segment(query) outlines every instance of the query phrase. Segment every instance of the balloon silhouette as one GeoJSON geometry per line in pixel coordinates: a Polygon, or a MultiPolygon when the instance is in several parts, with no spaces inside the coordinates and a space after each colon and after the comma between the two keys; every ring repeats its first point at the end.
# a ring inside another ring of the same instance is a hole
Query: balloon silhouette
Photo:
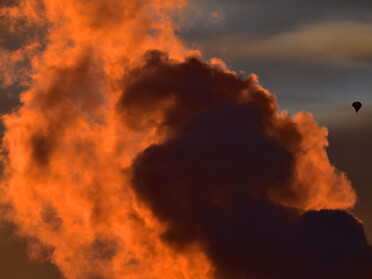
{"type": "Polygon", "coordinates": [[[360,102],[354,102],[353,101],[352,106],[355,110],[357,114],[362,105],[360,102]]]}

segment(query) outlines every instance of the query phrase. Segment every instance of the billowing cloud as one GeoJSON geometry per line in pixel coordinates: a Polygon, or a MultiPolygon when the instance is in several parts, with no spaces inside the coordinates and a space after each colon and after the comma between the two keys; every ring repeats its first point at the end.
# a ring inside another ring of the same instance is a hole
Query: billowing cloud
{"type": "Polygon", "coordinates": [[[324,154],[324,137],[308,114],[300,114],[293,120],[286,115],[277,115],[275,100],[272,95],[261,88],[253,75],[245,81],[230,73],[226,74],[193,58],[181,64],[170,61],[162,53],[150,53],[146,66],[135,71],[134,77],[121,101],[121,108],[143,126],[142,116],[152,124],[155,120],[149,117],[169,98],[170,104],[163,117],[161,127],[170,137],[164,142],[149,147],[134,160],[133,185],[139,199],[149,205],[159,220],[167,225],[161,237],[178,251],[185,251],[191,244],[199,243],[215,266],[217,278],[333,278],[362,278],[371,272],[371,256],[362,225],[348,213],[339,210],[303,211],[312,208],[346,208],[355,201],[343,174],[330,167],[324,154]]]}

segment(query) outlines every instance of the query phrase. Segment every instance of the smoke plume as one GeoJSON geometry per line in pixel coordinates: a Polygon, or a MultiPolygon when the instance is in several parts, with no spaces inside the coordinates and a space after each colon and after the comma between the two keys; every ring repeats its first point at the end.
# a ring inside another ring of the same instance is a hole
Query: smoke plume
{"type": "MultiPolygon", "coordinates": [[[[45,30],[43,35],[26,40],[20,52],[29,60],[20,78],[33,80],[21,96],[22,106],[2,117],[6,128],[2,143],[4,169],[1,184],[1,200],[4,218],[17,226],[18,234],[32,240],[32,257],[47,257],[68,279],[117,278],[267,279],[304,278],[366,279],[372,277],[372,257],[362,224],[350,211],[356,202],[356,195],[346,175],[331,165],[325,150],[327,146],[327,129],[318,126],[310,113],[300,113],[292,117],[285,112],[279,112],[275,96],[263,88],[254,73],[246,79],[231,71],[217,58],[206,64],[198,51],[189,49],[173,34],[177,27],[177,19],[186,3],[181,0],[88,1],[82,0],[22,0],[15,4],[2,7],[0,15],[17,27],[45,30]],[[36,45],[41,47],[34,51],[22,51],[36,45]]],[[[7,80],[7,86],[19,77],[13,73],[7,80]]]]}

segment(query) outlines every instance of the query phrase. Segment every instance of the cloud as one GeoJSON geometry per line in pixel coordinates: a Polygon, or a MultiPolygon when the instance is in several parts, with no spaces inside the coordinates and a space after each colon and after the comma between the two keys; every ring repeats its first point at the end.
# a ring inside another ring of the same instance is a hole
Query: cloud
{"type": "Polygon", "coordinates": [[[181,63],[169,60],[164,53],[152,52],[147,55],[147,63],[128,76],[127,88],[120,101],[120,110],[123,114],[123,119],[130,122],[133,129],[144,129],[146,123],[156,123],[167,137],[164,142],[147,147],[133,162],[133,188],[140,200],[150,207],[155,215],[166,226],[161,239],[182,253],[197,242],[202,247],[215,268],[215,278],[263,278],[267,279],[288,278],[336,278],[340,279],[362,278],[371,272],[372,257],[362,224],[346,211],[338,210],[307,210],[312,207],[317,209],[346,207],[355,201],[343,174],[328,165],[323,148],[326,144],[323,131],[319,129],[308,114],[299,114],[293,120],[284,114],[278,115],[274,97],[260,86],[254,75],[243,81],[231,73],[223,72],[219,65],[213,66],[206,65],[196,58],[190,58],[181,63]],[[159,119],[159,113],[153,113],[159,109],[164,111],[159,119]]]}
{"type": "Polygon", "coordinates": [[[240,35],[231,37],[227,36],[222,39],[222,48],[215,43],[213,39],[202,42],[203,47],[207,49],[212,49],[214,54],[219,52],[222,56],[226,56],[235,61],[243,59],[248,60],[273,60],[286,61],[290,60],[299,62],[312,63],[333,63],[351,67],[370,66],[372,62],[372,23],[343,22],[323,22],[300,27],[293,31],[289,31],[273,35],[260,39],[251,39],[247,36],[240,35]]]}

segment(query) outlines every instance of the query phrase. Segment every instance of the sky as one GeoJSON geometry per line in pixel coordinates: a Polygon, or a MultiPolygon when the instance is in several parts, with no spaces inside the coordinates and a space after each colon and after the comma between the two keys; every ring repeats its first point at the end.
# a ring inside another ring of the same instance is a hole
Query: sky
{"type": "Polygon", "coordinates": [[[359,199],[354,211],[364,222],[370,239],[372,239],[372,202],[371,173],[368,169],[371,163],[372,153],[370,142],[372,131],[371,125],[372,87],[372,38],[372,3],[368,1],[327,1],[205,1],[192,3],[186,25],[178,32],[189,44],[201,50],[206,59],[215,57],[222,58],[233,71],[257,74],[262,85],[276,95],[280,109],[288,111],[293,114],[303,110],[313,113],[318,123],[327,127],[329,131],[329,146],[328,151],[331,161],[341,170],[347,173],[358,193],[359,199]],[[361,101],[363,106],[359,114],[355,114],[351,106],[353,101],[361,101]]]}
{"type": "MultiPolygon", "coordinates": [[[[194,23],[180,32],[189,43],[200,48],[206,57],[223,57],[224,61],[236,71],[255,72],[263,84],[279,97],[282,109],[292,112],[307,110],[320,115],[327,111],[328,119],[335,115],[335,109],[328,112],[329,105],[337,108],[337,112],[343,109],[346,101],[357,99],[363,100],[367,107],[370,99],[371,82],[369,78],[371,62],[370,53],[371,44],[370,35],[371,30],[370,5],[369,1],[359,1],[352,4],[348,1],[206,1],[201,4],[193,4],[199,13],[199,17],[194,15],[194,23]],[[218,14],[218,20],[212,16],[218,14]]],[[[322,115],[322,120],[327,118],[322,115]]]]}
{"type": "MultiPolygon", "coordinates": [[[[45,0],[49,13],[35,4],[36,0],[1,0],[0,7],[5,9],[17,3],[26,3],[19,10],[0,13],[0,66],[4,73],[0,78],[0,113],[6,116],[2,128],[5,160],[2,167],[5,171],[1,212],[5,216],[0,225],[0,274],[8,279],[23,278],[57,279],[62,278],[142,278],[150,274],[164,278],[226,278],[256,276],[271,258],[255,258],[248,253],[236,251],[240,245],[282,256],[280,243],[288,243],[285,236],[296,225],[299,229],[287,255],[298,254],[312,264],[313,257],[298,252],[310,248],[303,244],[315,232],[307,229],[334,219],[333,226],[353,232],[361,251],[365,247],[359,225],[344,210],[350,210],[363,224],[368,240],[372,242],[371,136],[372,96],[372,3],[368,1],[313,1],[299,0],[191,1],[180,11],[184,1],[148,2],[154,14],[142,16],[135,5],[122,6],[118,0],[88,4],[83,1],[67,1],[64,7],[45,0]],[[270,199],[253,186],[246,207],[236,196],[239,186],[227,193],[223,188],[223,182],[237,175],[236,183],[261,181],[263,189],[267,186],[259,171],[267,167],[268,175],[280,191],[268,190],[270,199]],[[200,181],[216,184],[220,191],[214,192],[207,187],[202,189],[208,199],[184,188],[184,184],[199,185],[200,181]],[[302,200],[299,188],[289,190],[286,174],[295,169],[299,173],[292,179],[309,187],[302,200]],[[254,108],[238,108],[242,97],[239,90],[252,90],[254,108]],[[264,247],[266,229],[274,226],[278,235],[271,249],[264,247]],[[249,237],[243,244],[227,241],[225,246],[220,244],[226,234],[236,233],[238,228],[244,228],[235,237],[240,241],[245,233],[249,237]],[[279,167],[269,159],[256,168],[255,163],[239,155],[247,153],[260,162],[260,152],[281,163],[279,167]],[[268,140],[249,118],[260,120],[274,140],[268,140]],[[245,221],[233,221],[245,210],[268,219],[264,225],[253,215],[244,215],[245,221]],[[346,174],[335,173],[322,152],[326,133],[329,144],[326,149],[330,163],[346,174]],[[175,63],[167,59],[181,59],[193,54],[196,48],[203,58],[175,63]],[[206,173],[216,175],[230,168],[227,161],[239,171],[227,172],[214,181],[204,177],[206,173]],[[144,65],[138,62],[144,51],[157,48],[166,52],[166,56],[156,52],[148,54],[144,65]],[[238,257],[254,260],[259,269],[248,270],[238,257]],[[326,202],[310,194],[324,189],[330,196],[326,202]],[[305,114],[295,115],[304,111],[310,112],[317,123],[328,128],[319,130],[305,114]],[[278,118],[270,111],[276,106],[290,114],[278,118]],[[319,185],[327,181],[328,187],[311,185],[311,172],[319,179],[319,185]],[[186,170],[165,176],[163,167],[186,170]],[[353,101],[361,101],[362,107],[357,115],[351,106],[353,101]],[[219,211],[230,206],[229,202],[238,204],[226,216],[219,211]],[[244,82],[229,75],[234,70],[243,80],[253,73],[259,77],[251,77],[244,82]],[[214,123],[218,119],[229,136],[224,137],[214,123]],[[246,149],[241,140],[257,145],[257,151],[246,149]],[[257,227],[263,238],[248,230],[249,226],[257,227]],[[227,101],[235,103],[230,108],[216,105],[227,101]],[[254,169],[253,179],[240,174],[254,169]],[[331,209],[314,216],[313,209],[331,209]],[[298,129],[287,123],[293,115],[298,129]],[[180,185],[178,191],[169,190],[176,181],[180,185]],[[197,92],[189,98],[183,88],[197,92]],[[310,165],[313,156],[324,159],[310,165]],[[223,162],[221,166],[210,164],[213,160],[223,162]],[[281,206],[295,208],[294,212],[286,209],[281,211],[281,206]],[[276,100],[266,95],[266,90],[274,94],[276,100]],[[265,111],[264,116],[255,113],[257,109],[265,111]],[[249,136],[252,132],[259,134],[254,140],[249,136]],[[301,157],[301,148],[310,154],[301,157]],[[177,200],[183,195],[183,202],[166,202],[177,200]],[[297,210],[308,212],[298,217],[297,210]],[[200,114],[196,107],[207,108],[200,114]],[[192,150],[205,150],[196,155],[192,150]],[[235,260],[232,264],[224,253],[235,260]],[[214,138],[222,138],[210,146],[214,138]],[[232,227],[230,232],[220,227],[232,227]],[[214,266],[213,275],[207,269],[214,266]],[[350,182],[357,195],[349,188],[350,182]],[[160,258],[164,265],[157,266],[160,258]],[[239,168],[246,164],[250,169],[239,168]],[[348,208],[356,201],[354,209],[348,208]]],[[[289,274],[283,271],[283,278],[299,278],[297,273],[289,274]]],[[[365,254],[349,250],[362,260],[365,254]]],[[[330,265],[344,263],[338,259],[329,261],[330,265]]],[[[265,279],[277,278],[268,272],[265,279]]],[[[275,272],[284,267],[272,265],[275,272]]],[[[352,238],[341,234],[337,239],[352,238]]],[[[315,267],[313,276],[320,278],[315,267]]]]}

